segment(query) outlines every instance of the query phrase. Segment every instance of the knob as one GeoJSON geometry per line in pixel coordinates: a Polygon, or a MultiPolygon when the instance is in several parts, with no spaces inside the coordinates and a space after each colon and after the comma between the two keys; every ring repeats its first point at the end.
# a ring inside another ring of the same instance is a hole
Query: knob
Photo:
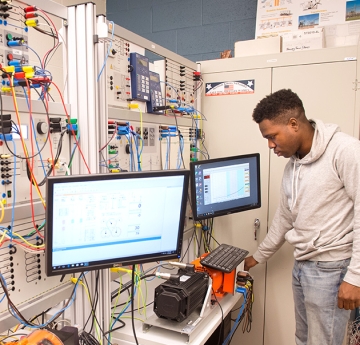
{"type": "Polygon", "coordinates": [[[49,127],[47,123],[41,121],[37,123],[37,132],[40,134],[47,134],[47,133],[49,129],[49,127]]]}

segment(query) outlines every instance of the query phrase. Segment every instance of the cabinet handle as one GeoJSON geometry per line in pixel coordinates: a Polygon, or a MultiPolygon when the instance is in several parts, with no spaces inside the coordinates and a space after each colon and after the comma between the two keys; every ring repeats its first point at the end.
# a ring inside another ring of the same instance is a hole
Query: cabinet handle
{"type": "Polygon", "coordinates": [[[257,240],[257,231],[259,230],[260,226],[260,220],[257,218],[255,218],[254,223],[254,239],[257,240]]]}

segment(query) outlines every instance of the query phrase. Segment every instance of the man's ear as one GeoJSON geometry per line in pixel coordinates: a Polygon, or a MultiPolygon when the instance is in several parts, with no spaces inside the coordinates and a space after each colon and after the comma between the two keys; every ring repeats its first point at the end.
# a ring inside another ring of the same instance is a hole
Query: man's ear
{"type": "Polygon", "coordinates": [[[291,129],[296,132],[299,130],[299,123],[297,119],[293,117],[291,118],[290,118],[288,122],[288,127],[289,125],[291,129]]]}

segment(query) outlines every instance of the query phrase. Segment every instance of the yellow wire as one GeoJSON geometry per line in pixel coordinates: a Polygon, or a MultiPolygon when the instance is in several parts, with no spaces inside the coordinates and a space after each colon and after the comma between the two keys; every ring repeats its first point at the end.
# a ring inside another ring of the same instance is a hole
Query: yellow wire
{"type": "Polygon", "coordinates": [[[0,223],[2,222],[5,214],[5,208],[3,202],[0,201],[1,207],[1,212],[0,223]]]}
{"type": "Polygon", "coordinates": [[[3,233],[3,234],[0,240],[0,245],[2,243],[4,239],[6,234],[8,231],[9,230],[5,230],[3,233]]]}
{"type": "MultiPolygon", "coordinates": [[[[32,244],[26,240],[20,235],[14,232],[12,233],[19,238],[25,243],[32,247],[37,248],[41,248],[45,247],[45,244],[37,245],[32,244]]],[[[2,236],[0,240],[0,244],[2,243],[5,237],[7,232],[9,231],[7,230],[3,231],[3,232],[2,236]]],[[[19,245],[21,245],[20,243],[19,245]]]]}
{"type": "Polygon", "coordinates": [[[145,292],[145,302],[144,300],[143,305],[144,315],[146,319],[146,306],[148,295],[148,291],[147,282],[144,278],[145,292]]]}
{"type": "MultiPolygon", "coordinates": [[[[122,287],[122,275],[120,273],[121,272],[119,269],[118,273],[119,273],[120,283],[117,297],[116,298],[112,314],[111,315],[110,323],[109,328],[110,329],[112,322],[112,321],[114,318],[115,311],[118,300],[120,296],[120,292],[122,287]]],[[[111,340],[111,335],[112,333],[110,332],[109,340],[111,340]]]]}
{"type": "MultiPolygon", "coordinates": [[[[142,322],[145,322],[145,320],[135,317],[134,318],[136,320],[138,320],[142,322]]],[[[121,316],[121,318],[133,318],[131,316],[121,316]]]]}
{"type": "MultiPolygon", "coordinates": [[[[139,106],[138,110],[139,108],[140,116],[140,131],[142,140],[141,140],[142,142],[142,146],[143,144],[143,139],[144,141],[143,134],[143,117],[142,112],[139,106]]],[[[141,148],[140,161],[140,168],[142,168],[142,150],[141,148]]]]}
{"type": "MultiPolygon", "coordinates": [[[[203,134],[203,122],[201,114],[200,116],[200,130],[202,136],[203,134]]],[[[201,153],[202,152],[204,152],[204,149],[202,140],[200,140],[201,153]]],[[[202,155],[204,156],[203,153],[202,155]]]]}
{"type": "Polygon", "coordinates": [[[36,248],[40,248],[45,247],[45,244],[39,245],[34,245],[29,242],[26,240],[20,235],[14,232],[13,233],[14,235],[23,240],[23,242],[24,242],[30,246],[36,248]]]}
{"type": "MultiPolygon", "coordinates": [[[[137,289],[139,290],[138,299],[138,311],[141,316],[142,314],[140,307],[140,294],[141,296],[141,297],[143,304],[142,310],[144,311],[144,315],[146,318],[146,297],[144,300],[144,295],[143,295],[141,287],[141,282],[140,278],[137,285],[137,289]]],[[[139,269],[140,273],[139,274],[139,279],[141,273],[140,269],[139,269]]],[[[137,267],[139,268],[139,266],[137,267]]]]}
{"type": "MultiPolygon", "coordinates": [[[[80,279],[78,283],[79,284],[84,287],[84,289],[88,297],[90,305],[91,305],[91,299],[90,294],[87,287],[86,286],[80,279]]],[[[95,319],[94,322],[94,326],[95,324],[96,331],[100,344],[102,344],[101,336],[99,330],[98,324],[97,323],[95,319]]],[[[76,278],[71,278],[71,280],[74,284],[76,283],[78,279],[76,278]]],[[[94,311],[92,310],[93,315],[94,315],[94,311]]]]}
{"type": "Polygon", "coordinates": [[[210,251],[207,245],[204,234],[204,231],[202,231],[202,235],[204,243],[206,247],[206,251],[209,252],[210,252],[210,251]]]}

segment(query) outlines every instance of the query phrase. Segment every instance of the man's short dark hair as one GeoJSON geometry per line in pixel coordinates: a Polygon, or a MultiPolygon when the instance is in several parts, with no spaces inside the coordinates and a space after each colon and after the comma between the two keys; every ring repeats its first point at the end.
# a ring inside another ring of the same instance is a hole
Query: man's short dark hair
{"type": "Polygon", "coordinates": [[[305,111],[301,100],[296,93],[289,89],[282,89],[267,96],[260,101],[255,108],[253,112],[253,120],[257,123],[259,123],[266,119],[279,123],[287,123],[289,116],[289,111],[293,110],[297,110],[297,116],[305,115],[305,111]]]}

